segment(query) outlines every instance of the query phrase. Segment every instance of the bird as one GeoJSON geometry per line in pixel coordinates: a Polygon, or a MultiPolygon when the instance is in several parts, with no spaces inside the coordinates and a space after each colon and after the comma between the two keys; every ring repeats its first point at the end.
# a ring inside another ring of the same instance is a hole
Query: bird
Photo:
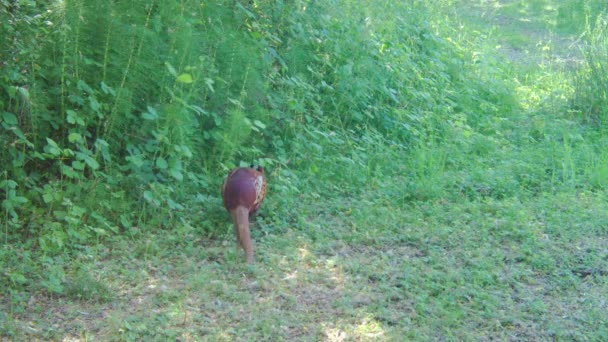
{"type": "Polygon", "coordinates": [[[267,183],[264,173],[264,168],[261,166],[254,167],[252,164],[251,167],[241,167],[231,170],[225,180],[222,186],[222,196],[224,206],[231,216],[234,226],[234,230],[237,242],[237,250],[240,246],[244,251],[246,256],[246,262],[249,264],[253,263],[253,246],[250,235],[249,218],[255,214],[261,205],[266,193],[267,183]]]}

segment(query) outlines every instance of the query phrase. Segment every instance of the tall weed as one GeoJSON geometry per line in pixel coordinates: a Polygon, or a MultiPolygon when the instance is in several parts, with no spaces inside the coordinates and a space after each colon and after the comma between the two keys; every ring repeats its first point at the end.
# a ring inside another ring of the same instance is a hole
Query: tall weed
{"type": "Polygon", "coordinates": [[[585,60],[585,65],[577,74],[575,86],[576,92],[573,101],[574,110],[578,113],[584,121],[604,130],[608,121],[608,95],[607,91],[608,87],[608,65],[606,61],[608,60],[608,19],[605,14],[598,16],[593,28],[589,27],[588,36],[583,49],[583,53],[585,60]]]}

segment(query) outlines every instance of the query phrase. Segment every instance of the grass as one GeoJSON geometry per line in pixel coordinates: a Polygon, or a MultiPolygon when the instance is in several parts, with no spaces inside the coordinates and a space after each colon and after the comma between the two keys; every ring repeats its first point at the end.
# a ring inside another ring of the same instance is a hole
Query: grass
{"type": "MultiPolygon", "coordinates": [[[[128,340],[236,341],[453,340],[600,340],[608,334],[608,204],[607,192],[608,141],[601,133],[589,131],[566,111],[573,91],[569,71],[578,64],[559,63],[563,56],[570,56],[565,44],[545,45],[546,41],[559,41],[573,32],[556,30],[558,10],[544,5],[549,1],[475,1],[472,12],[462,4],[456,9],[465,24],[478,30],[467,38],[488,56],[501,53],[494,61],[480,60],[480,73],[491,71],[515,84],[517,103],[480,106],[488,111],[477,123],[457,125],[459,140],[418,145],[401,160],[369,162],[367,173],[386,172],[386,165],[404,164],[385,178],[372,181],[359,193],[329,197],[315,192],[292,198],[273,197],[272,188],[253,229],[258,263],[245,266],[242,253],[236,253],[227,215],[219,239],[208,240],[199,227],[183,224],[166,231],[134,227],[132,237],[116,236],[104,244],[84,248],[77,254],[45,258],[46,284],[29,293],[0,293],[0,336],[10,340],[128,340]],[[485,35],[486,27],[497,27],[490,36],[485,35]],[[510,113],[500,111],[505,106],[517,107],[510,113]]],[[[25,261],[32,256],[25,249],[10,248],[0,253],[10,253],[25,261]]],[[[0,274],[8,276],[28,271],[26,262],[0,274]]],[[[377,151],[384,159],[398,158],[399,151],[377,151]]],[[[512,101],[495,88],[497,101],[512,101]]]]}
{"type": "MultiPolygon", "coordinates": [[[[377,194],[370,193],[357,202],[324,203],[323,211],[309,201],[299,208],[306,221],[267,235],[259,227],[253,232],[257,242],[258,264],[249,267],[237,260],[230,235],[220,241],[210,242],[198,237],[194,228],[182,229],[171,243],[150,235],[157,244],[142,255],[138,245],[118,243],[109,248],[100,247],[91,260],[78,260],[88,266],[88,276],[79,282],[82,289],[101,280],[105,289],[79,300],[35,294],[23,304],[28,315],[14,313],[6,324],[15,339],[36,337],[46,339],[139,340],[143,339],[220,340],[339,340],[343,337],[356,340],[435,339],[595,339],[604,335],[608,313],[604,296],[608,288],[608,202],[605,195],[592,193],[564,194],[520,200],[443,201],[395,205],[387,198],[383,205],[377,205],[377,194]]],[[[68,282],[77,282],[83,276],[69,275],[68,282]]]]}

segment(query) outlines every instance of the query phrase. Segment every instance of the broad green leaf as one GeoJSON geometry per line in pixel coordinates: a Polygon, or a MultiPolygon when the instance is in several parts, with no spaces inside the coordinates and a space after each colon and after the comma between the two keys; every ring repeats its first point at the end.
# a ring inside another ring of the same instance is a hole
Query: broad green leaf
{"type": "Polygon", "coordinates": [[[73,103],[76,104],[83,106],[84,106],[84,98],[80,97],[82,96],[78,96],[76,95],[72,94],[68,96],[68,100],[73,103]]]}
{"type": "Polygon", "coordinates": [[[99,163],[93,158],[87,155],[84,160],[85,162],[91,169],[96,170],[99,168],[99,163]]]}
{"type": "Polygon", "coordinates": [[[72,124],[76,123],[76,119],[77,115],[73,110],[67,110],[66,113],[66,119],[68,123],[72,124]]]}
{"type": "Polygon", "coordinates": [[[17,91],[21,96],[24,99],[30,99],[30,94],[28,88],[19,86],[21,87],[17,87],[17,91]]]}
{"type": "Polygon", "coordinates": [[[71,167],[66,165],[61,165],[61,170],[62,174],[69,178],[74,179],[75,179],[79,178],[80,174],[74,171],[75,170],[71,167]]]}
{"type": "Polygon", "coordinates": [[[12,113],[6,112],[2,112],[2,121],[10,126],[16,125],[18,124],[18,120],[16,116],[12,113]]]}
{"type": "Polygon", "coordinates": [[[193,153],[191,151],[188,146],[184,145],[175,145],[174,147],[175,151],[179,153],[183,156],[187,158],[191,158],[193,157],[193,153]]]}
{"type": "Polygon", "coordinates": [[[77,152],[76,155],[77,159],[81,161],[84,161],[91,169],[96,170],[99,168],[99,163],[92,157],[89,154],[81,152],[77,152]]]}
{"type": "Polygon", "coordinates": [[[151,202],[154,198],[154,196],[152,192],[150,191],[144,191],[143,194],[144,199],[147,201],[151,202]]]}
{"type": "Polygon", "coordinates": [[[21,140],[17,141],[26,145],[29,147],[33,148],[34,146],[34,144],[30,142],[19,128],[15,126],[14,126],[10,128],[13,133],[21,140]]]}
{"type": "Polygon", "coordinates": [[[160,201],[155,198],[154,194],[150,191],[145,190],[143,194],[144,198],[148,203],[152,203],[154,205],[158,206],[160,205],[160,201]]]}
{"type": "Polygon", "coordinates": [[[11,179],[7,179],[9,180],[4,180],[0,181],[0,189],[5,189],[7,188],[14,189],[17,187],[18,183],[11,179]]]}
{"type": "Polygon", "coordinates": [[[94,97],[90,97],[89,100],[89,105],[91,109],[95,112],[98,112],[101,107],[101,105],[94,97]]]}
{"type": "Polygon", "coordinates": [[[68,141],[71,142],[78,142],[82,141],[82,136],[78,133],[70,133],[68,136],[68,141]]]}
{"type": "Polygon", "coordinates": [[[183,73],[177,77],[176,81],[180,83],[184,83],[189,84],[193,82],[193,79],[191,75],[187,73],[183,73]]]}
{"type": "Polygon", "coordinates": [[[132,155],[134,156],[129,156],[125,158],[126,160],[132,164],[135,168],[139,168],[143,166],[144,165],[144,161],[141,156],[137,155],[132,155]]]}
{"type": "Polygon", "coordinates": [[[72,205],[70,208],[70,215],[78,217],[80,217],[86,213],[87,211],[87,209],[76,205],[72,205]]]}
{"type": "Polygon", "coordinates": [[[51,203],[54,199],[54,195],[51,193],[44,193],[42,197],[43,197],[43,201],[46,203],[51,203]]]}
{"type": "Polygon", "coordinates": [[[158,114],[156,110],[152,107],[149,106],[147,107],[148,111],[142,114],[142,117],[146,120],[154,120],[158,119],[158,114]]]}
{"type": "Polygon", "coordinates": [[[84,170],[86,164],[81,161],[76,161],[76,160],[72,162],[72,167],[76,170],[80,170],[80,171],[84,170]]]}
{"type": "Polygon", "coordinates": [[[67,110],[66,113],[66,119],[68,123],[72,124],[76,124],[80,126],[84,126],[85,124],[84,119],[77,114],[78,113],[73,110],[67,110]]]}
{"type": "Polygon", "coordinates": [[[164,170],[167,169],[168,165],[167,161],[164,158],[160,157],[156,159],[156,166],[160,169],[164,170]]]}
{"type": "Polygon", "coordinates": [[[168,170],[169,174],[175,179],[179,181],[182,181],[183,179],[183,175],[179,169],[175,169],[173,168],[168,170]]]}
{"type": "Polygon", "coordinates": [[[26,198],[21,196],[16,196],[10,200],[14,201],[16,203],[23,204],[28,202],[30,201],[26,198]]]}
{"type": "Polygon", "coordinates": [[[46,139],[47,143],[47,144],[44,149],[45,151],[53,156],[57,156],[61,155],[61,150],[55,141],[47,137],[46,139]]]}

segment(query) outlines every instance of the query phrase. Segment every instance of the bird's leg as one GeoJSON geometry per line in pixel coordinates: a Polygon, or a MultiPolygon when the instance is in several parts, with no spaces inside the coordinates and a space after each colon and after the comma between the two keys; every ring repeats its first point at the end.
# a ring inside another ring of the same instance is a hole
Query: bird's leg
{"type": "Polygon", "coordinates": [[[235,251],[235,255],[239,256],[238,255],[240,251],[241,246],[241,242],[237,226],[236,217],[233,221],[233,227],[236,240],[235,251]]]}

